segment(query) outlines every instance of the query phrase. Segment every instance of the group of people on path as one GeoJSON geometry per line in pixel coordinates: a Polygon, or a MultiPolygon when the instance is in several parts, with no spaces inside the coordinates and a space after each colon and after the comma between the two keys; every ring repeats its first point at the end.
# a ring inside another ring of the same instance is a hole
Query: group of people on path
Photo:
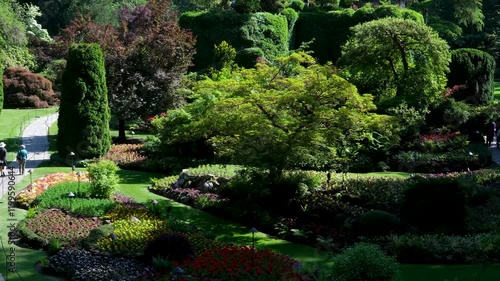
{"type": "MultiPolygon", "coordinates": [[[[19,174],[23,174],[25,173],[25,169],[26,163],[28,157],[28,153],[25,145],[21,145],[17,153],[16,158],[18,165],[19,170],[19,174]]],[[[0,165],[1,177],[5,176],[5,170],[8,164],[7,157],[7,152],[6,145],[4,142],[0,142],[0,165]]]]}

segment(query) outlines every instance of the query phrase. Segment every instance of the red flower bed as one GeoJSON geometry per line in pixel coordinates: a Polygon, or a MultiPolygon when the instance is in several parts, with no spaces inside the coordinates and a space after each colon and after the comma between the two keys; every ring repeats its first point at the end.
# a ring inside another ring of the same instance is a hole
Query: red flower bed
{"type": "Polygon", "coordinates": [[[196,278],[204,278],[201,280],[226,280],[230,281],[237,280],[271,280],[275,281],[282,280],[292,281],[295,280],[305,280],[298,272],[298,267],[299,263],[287,256],[283,255],[267,250],[255,250],[249,247],[241,246],[228,246],[228,247],[212,249],[204,252],[200,255],[191,260],[184,262],[182,266],[188,274],[196,278]]]}
{"type": "Polygon", "coordinates": [[[147,157],[143,155],[142,144],[113,144],[110,149],[110,151],[102,158],[112,161],[122,168],[143,170],[147,157]]]}

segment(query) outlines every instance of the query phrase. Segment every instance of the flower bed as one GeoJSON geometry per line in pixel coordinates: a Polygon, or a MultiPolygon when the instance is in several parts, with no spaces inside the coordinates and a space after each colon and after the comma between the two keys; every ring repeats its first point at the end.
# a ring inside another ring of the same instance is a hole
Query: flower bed
{"type": "Polygon", "coordinates": [[[140,170],[144,170],[147,159],[142,148],[144,146],[141,144],[112,144],[109,151],[102,159],[110,160],[117,164],[120,168],[129,169],[140,170]]]}
{"type": "Polygon", "coordinates": [[[26,221],[20,229],[23,236],[32,242],[38,241],[43,246],[47,245],[52,238],[54,238],[63,245],[75,246],[79,241],[87,237],[90,231],[100,226],[101,225],[101,221],[97,219],[73,217],[65,213],[58,209],[52,209],[41,213],[32,219],[26,221]]]}
{"type": "MultiPolygon", "coordinates": [[[[31,205],[38,195],[42,194],[46,190],[51,187],[57,184],[62,182],[73,181],[78,181],[78,176],[73,172],[64,173],[60,172],[58,173],[48,174],[43,177],[38,179],[28,186],[23,190],[16,195],[15,202],[17,207],[27,208],[31,205]]],[[[80,182],[89,182],[88,174],[85,172],[83,172],[80,177],[80,182]]]]}
{"type": "Polygon", "coordinates": [[[271,280],[275,281],[282,280],[290,281],[295,280],[304,280],[299,273],[300,264],[290,257],[267,250],[256,250],[252,248],[244,246],[229,246],[222,248],[214,249],[206,251],[193,259],[182,264],[188,274],[197,278],[205,278],[201,280],[225,280],[229,281],[238,280],[271,280]]]}

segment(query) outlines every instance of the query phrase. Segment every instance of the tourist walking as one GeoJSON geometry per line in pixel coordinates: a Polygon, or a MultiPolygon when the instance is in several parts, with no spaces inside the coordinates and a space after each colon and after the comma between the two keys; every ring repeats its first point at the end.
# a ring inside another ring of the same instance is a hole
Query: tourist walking
{"type": "Polygon", "coordinates": [[[0,169],[2,178],[4,175],[5,177],[5,173],[4,171],[7,165],[7,154],[6,145],[4,142],[0,142],[0,169]]]}
{"type": "Polygon", "coordinates": [[[19,172],[20,174],[24,174],[25,172],[25,168],[26,162],[28,155],[28,153],[25,145],[21,145],[16,157],[17,162],[18,160],[19,168],[19,172]]]}
{"type": "Polygon", "coordinates": [[[496,134],[496,125],[494,121],[490,121],[486,126],[486,144],[489,148],[491,146],[493,139],[496,134]]]}

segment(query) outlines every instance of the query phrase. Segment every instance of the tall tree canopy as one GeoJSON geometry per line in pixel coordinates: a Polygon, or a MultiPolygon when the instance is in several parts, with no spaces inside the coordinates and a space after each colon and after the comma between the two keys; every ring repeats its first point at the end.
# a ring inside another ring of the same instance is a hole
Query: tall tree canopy
{"type": "Polygon", "coordinates": [[[112,114],[120,120],[120,136],[125,137],[125,121],[132,118],[160,113],[166,109],[178,107],[182,102],[181,97],[177,95],[175,90],[180,84],[183,75],[190,65],[195,51],[194,46],[195,40],[191,33],[181,28],[177,23],[177,12],[170,7],[170,2],[163,0],[151,0],[144,6],[138,6],[134,8],[124,8],[120,10],[120,24],[117,28],[109,25],[102,25],[88,18],[79,18],[73,21],[71,25],[65,29],[59,38],[59,42],[67,46],[73,42],[95,42],[100,44],[104,51],[106,58],[107,79],[109,91],[109,100],[112,114]]]}
{"type": "Polygon", "coordinates": [[[448,44],[434,31],[424,24],[410,20],[390,18],[385,18],[357,25],[351,28],[352,33],[349,39],[343,47],[342,56],[338,62],[343,69],[343,75],[351,82],[358,86],[361,92],[375,94],[379,106],[386,102],[390,105],[398,104],[404,101],[410,105],[427,104],[443,90],[446,83],[446,75],[451,58],[448,44]]]}
{"type": "Polygon", "coordinates": [[[322,66],[315,63],[312,57],[303,53],[295,53],[288,57],[278,59],[279,66],[261,65],[252,69],[238,69],[231,71],[224,70],[210,78],[195,82],[190,98],[192,102],[184,108],[169,111],[166,117],[153,121],[161,133],[162,148],[171,150],[204,139],[219,157],[227,157],[237,163],[280,171],[287,168],[312,167],[322,169],[334,167],[345,157],[345,150],[349,149],[353,154],[361,148],[361,142],[370,142],[377,138],[397,144],[397,139],[392,139],[393,121],[391,117],[369,113],[375,109],[371,95],[360,96],[354,86],[335,74],[335,69],[330,65],[322,66]]]}
{"type": "Polygon", "coordinates": [[[29,52],[27,46],[28,40],[26,34],[26,27],[20,16],[21,11],[14,9],[16,7],[14,2],[7,0],[0,0],[0,55],[4,67],[15,66],[23,66],[29,68],[34,66],[33,58],[29,52]]]}

